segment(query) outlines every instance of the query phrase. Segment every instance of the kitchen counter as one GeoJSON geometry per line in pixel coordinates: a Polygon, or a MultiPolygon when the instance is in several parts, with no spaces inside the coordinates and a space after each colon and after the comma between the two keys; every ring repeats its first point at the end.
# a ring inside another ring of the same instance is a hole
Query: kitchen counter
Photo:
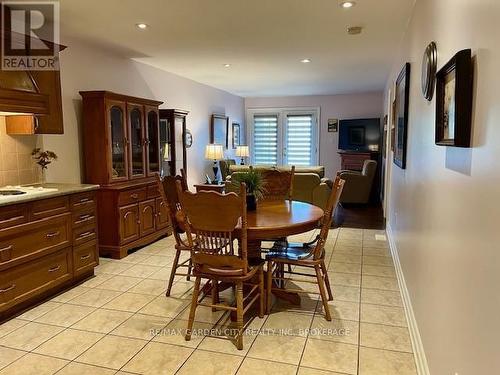
{"type": "Polygon", "coordinates": [[[100,185],[88,184],[77,184],[55,183],[45,183],[41,184],[33,184],[20,186],[6,186],[0,187],[0,190],[15,190],[19,189],[29,191],[25,194],[17,195],[0,196],[0,207],[20,203],[49,198],[66,195],[88,191],[97,190],[100,185]],[[47,189],[39,191],[36,188],[41,188],[47,189]],[[26,189],[32,187],[35,189],[26,189]]]}

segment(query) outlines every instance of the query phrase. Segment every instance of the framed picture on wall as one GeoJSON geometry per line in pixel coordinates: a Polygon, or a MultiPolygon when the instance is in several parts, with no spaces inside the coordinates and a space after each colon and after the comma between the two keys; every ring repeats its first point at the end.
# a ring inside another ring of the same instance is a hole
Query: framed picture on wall
{"type": "Polygon", "coordinates": [[[394,119],[395,123],[394,132],[394,152],[393,161],[397,165],[404,170],[406,167],[407,138],[408,120],[409,95],[410,77],[410,64],[406,63],[399,75],[396,81],[395,98],[395,110],[394,119]]]}
{"type": "Polygon", "coordinates": [[[338,132],[338,126],[339,120],[337,119],[328,119],[328,132],[338,132]]]}
{"type": "Polygon", "coordinates": [[[232,125],[232,148],[234,149],[241,144],[241,133],[240,124],[238,123],[233,122],[232,125]]]}
{"type": "Polygon", "coordinates": [[[470,147],[472,107],[472,95],[473,79],[471,50],[467,49],[458,52],[436,75],[437,84],[436,87],[436,118],[435,141],[436,145],[464,147],[470,147]]]}
{"type": "Polygon", "coordinates": [[[228,139],[229,121],[229,117],[221,114],[212,114],[211,118],[210,135],[210,143],[213,143],[223,145],[228,150],[228,139]]]}

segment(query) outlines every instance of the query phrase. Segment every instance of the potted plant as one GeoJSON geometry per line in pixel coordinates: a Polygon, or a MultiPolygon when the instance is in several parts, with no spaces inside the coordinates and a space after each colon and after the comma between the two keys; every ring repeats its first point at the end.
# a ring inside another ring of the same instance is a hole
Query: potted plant
{"type": "Polygon", "coordinates": [[[247,195],[246,194],[247,210],[252,211],[256,210],[256,203],[258,199],[262,198],[265,192],[265,188],[264,187],[265,183],[261,173],[253,169],[249,169],[251,170],[245,172],[233,173],[231,179],[231,183],[234,189],[238,189],[241,183],[245,183],[247,195]]]}

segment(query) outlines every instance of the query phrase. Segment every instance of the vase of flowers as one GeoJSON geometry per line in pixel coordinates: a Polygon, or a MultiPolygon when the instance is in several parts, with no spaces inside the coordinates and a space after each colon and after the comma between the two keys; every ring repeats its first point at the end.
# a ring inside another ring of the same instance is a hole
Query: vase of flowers
{"type": "Polygon", "coordinates": [[[234,173],[231,178],[232,179],[231,183],[234,189],[238,189],[241,183],[246,183],[246,195],[247,211],[255,211],[257,206],[258,199],[262,198],[265,192],[264,183],[261,173],[253,169],[249,169],[251,170],[244,172],[234,173]]]}
{"type": "Polygon", "coordinates": [[[57,155],[53,152],[48,150],[44,151],[40,148],[36,148],[31,152],[32,157],[40,167],[41,168],[42,178],[42,182],[46,181],[45,180],[45,170],[47,170],[49,164],[53,163],[52,162],[57,160],[57,155]]]}

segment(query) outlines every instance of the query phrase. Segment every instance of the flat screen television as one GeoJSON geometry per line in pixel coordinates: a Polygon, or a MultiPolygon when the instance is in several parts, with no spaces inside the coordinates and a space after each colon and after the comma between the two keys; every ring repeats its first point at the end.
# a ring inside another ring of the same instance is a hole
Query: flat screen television
{"type": "Polygon", "coordinates": [[[339,142],[338,147],[340,150],[353,151],[378,151],[380,139],[380,118],[371,118],[367,119],[357,119],[339,120],[339,142]]]}

